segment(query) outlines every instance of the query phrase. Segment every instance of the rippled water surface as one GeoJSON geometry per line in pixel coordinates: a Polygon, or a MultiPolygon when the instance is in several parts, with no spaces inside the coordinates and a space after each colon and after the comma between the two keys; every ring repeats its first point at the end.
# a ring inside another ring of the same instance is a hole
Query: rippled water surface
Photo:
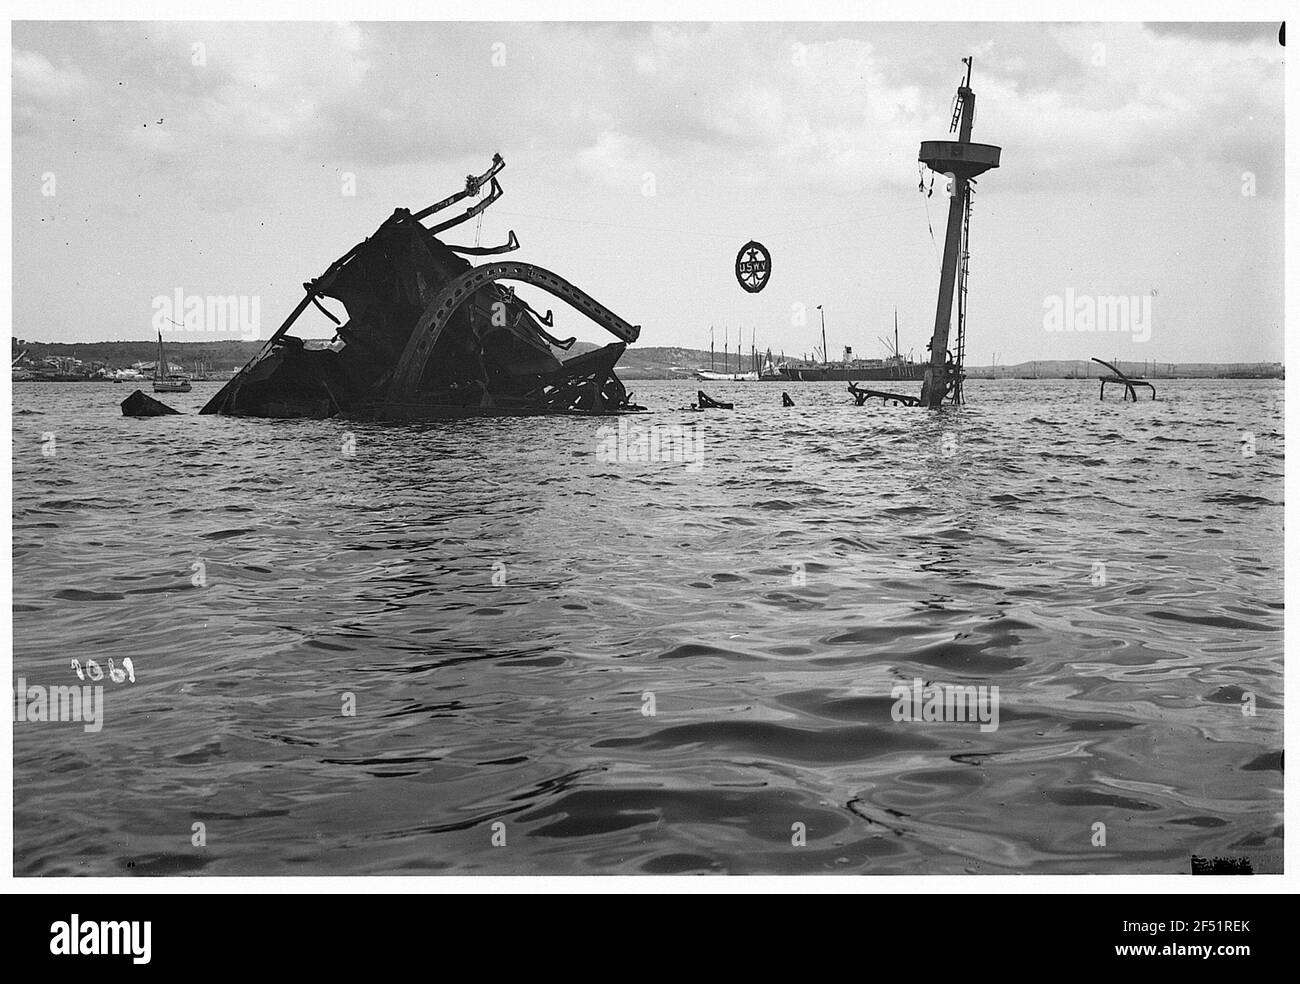
{"type": "MultiPolygon", "coordinates": [[[[529,418],[392,426],[196,417],[125,420],[117,408],[129,385],[14,384],[14,675],[38,685],[78,683],[69,660],[134,661],[135,683],[105,681],[103,730],[89,734],[77,723],[15,723],[15,871],[20,875],[707,872],[840,873],[1187,872],[1191,856],[1248,857],[1257,872],[1281,869],[1283,384],[1275,382],[1164,381],[1156,403],[1098,402],[1095,381],[973,381],[962,412],[851,405],[842,384],[791,384],[796,408],[781,409],[778,384],[710,384],[735,412],[684,413],[696,383],[634,383],[638,401],[659,410],[632,423],[697,427],[704,466],[602,460],[598,420],[529,418]],[[913,682],[998,686],[1000,725],[894,721],[891,686],[913,682]]],[[[165,400],[193,412],[218,384],[165,400]]]]}

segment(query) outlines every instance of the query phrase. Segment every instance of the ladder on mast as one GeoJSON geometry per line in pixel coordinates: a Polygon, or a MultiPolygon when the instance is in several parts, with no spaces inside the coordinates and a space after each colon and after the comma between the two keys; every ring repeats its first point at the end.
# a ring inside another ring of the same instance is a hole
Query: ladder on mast
{"type": "Polygon", "coordinates": [[[965,376],[964,371],[964,362],[966,343],[966,326],[969,260],[969,226],[973,186],[967,185],[960,246],[957,293],[957,334],[951,402],[956,405],[964,404],[963,384],[965,376]]]}

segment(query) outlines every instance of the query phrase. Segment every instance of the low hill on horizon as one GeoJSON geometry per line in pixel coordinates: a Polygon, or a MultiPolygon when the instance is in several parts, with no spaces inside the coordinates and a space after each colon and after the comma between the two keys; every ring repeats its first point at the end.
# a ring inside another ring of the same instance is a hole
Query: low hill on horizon
{"type": "MultiPolygon", "coordinates": [[[[121,368],[156,359],[157,341],[41,342],[14,338],[11,350],[11,359],[26,351],[28,359],[69,358],[121,368]]],[[[619,373],[632,379],[679,378],[711,365],[709,350],[667,346],[644,346],[630,344],[619,364],[619,373]]],[[[252,359],[265,344],[264,340],[250,341],[232,339],[217,341],[164,341],[169,360],[188,367],[200,361],[215,372],[238,370],[252,359]]],[[[1204,377],[1253,374],[1282,375],[1283,363],[1179,363],[1121,360],[1115,364],[1126,375],[1151,378],[1204,377]]],[[[1089,360],[1033,360],[995,367],[967,365],[967,374],[972,378],[1094,378],[1109,371],[1089,360]]],[[[593,342],[577,341],[568,352],[556,350],[556,355],[563,360],[601,347],[593,342]]],[[[734,353],[728,361],[721,353],[714,353],[712,363],[720,372],[736,364],[734,353]]],[[[743,368],[750,369],[747,356],[743,368]]]]}

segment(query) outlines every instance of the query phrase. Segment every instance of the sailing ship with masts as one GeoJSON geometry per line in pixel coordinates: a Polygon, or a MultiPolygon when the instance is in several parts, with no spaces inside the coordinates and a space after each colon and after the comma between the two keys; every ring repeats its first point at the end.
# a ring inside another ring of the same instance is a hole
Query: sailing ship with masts
{"type": "Polygon", "coordinates": [[[751,346],[751,367],[748,371],[742,370],[742,356],[739,337],[736,353],[736,371],[731,371],[730,350],[724,328],[724,371],[716,371],[715,364],[713,330],[711,325],[710,370],[698,369],[695,374],[697,379],[703,381],[714,381],[755,382],[761,380],[756,347],[751,346]]]}
{"type": "Polygon", "coordinates": [[[171,371],[166,358],[160,331],[158,337],[158,354],[154,369],[153,384],[154,392],[163,393],[186,393],[191,391],[192,387],[189,378],[182,373],[175,373],[171,371]]]}

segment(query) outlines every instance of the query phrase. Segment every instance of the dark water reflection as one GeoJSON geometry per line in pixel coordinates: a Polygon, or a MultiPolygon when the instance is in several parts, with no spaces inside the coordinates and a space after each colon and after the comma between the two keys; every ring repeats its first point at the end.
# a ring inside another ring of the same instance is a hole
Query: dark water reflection
{"type": "MultiPolygon", "coordinates": [[[[703,468],[600,460],[596,420],[488,420],[405,427],[184,417],[127,421],[116,409],[126,386],[14,385],[14,674],[43,685],[77,683],[68,659],[134,660],[136,683],[106,684],[105,726],[15,724],[15,871],[20,874],[324,874],[470,872],[1187,872],[1191,855],[1249,856],[1257,871],[1281,870],[1283,385],[1271,382],[1169,381],[1154,404],[1097,403],[1095,382],[974,381],[962,413],[851,406],[839,384],[794,384],[795,409],[780,408],[780,386],[716,384],[711,395],[738,402],[734,413],[659,412],[637,423],[696,426],[704,441],[703,468]],[[999,686],[1000,727],[893,721],[891,685],[914,680],[999,686]],[[206,847],[191,845],[193,823],[206,825],[206,847]],[[57,454],[41,455],[42,435],[53,432],[57,454]],[[1255,434],[1255,455],[1243,456],[1243,431],[1255,434]]],[[[655,408],[686,405],[694,383],[638,383],[638,400],[655,408]]],[[[171,402],[195,410],[210,393],[204,386],[171,402]]]]}

